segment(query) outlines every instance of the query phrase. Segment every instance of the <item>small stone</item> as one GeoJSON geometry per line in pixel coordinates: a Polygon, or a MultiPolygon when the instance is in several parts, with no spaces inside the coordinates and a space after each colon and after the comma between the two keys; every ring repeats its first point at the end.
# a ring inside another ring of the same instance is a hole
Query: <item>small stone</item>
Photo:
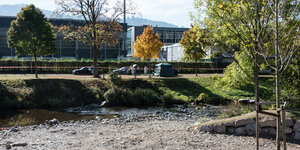
{"type": "Polygon", "coordinates": [[[238,120],[235,122],[235,126],[237,127],[244,126],[246,125],[255,123],[254,119],[250,118],[246,119],[238,120]]]}
{"type": "Polygon", "coordinates": [[[245,127],[239,127],[235,129],[235,134],[240,135],[246,135],[246,132],[245,127]]]}
{"type": "Polygon", "coordinates": [[[9,129],[11,130],[9,131],[14,132],[18,132],[20,130],[16,127],[13,127],[9,129]]]}
{"type": "Polygon", "coordinates": [[[17,144],[12,144],[12,147],[23,146],[21,147],[26,146],[29,144],[25,143],[15,143],[17,144]]]}
{"type": "Polygon", "coordinates": [[[48,121],[50,125],[54,125],[59,123],[59,122],[56,118],[52,118],[54,119],[48,121]]]}
{"type": "Polygon", "coordinates": [[[11,149],[12,146],[10,144],[6,144],[8,145],[5,145],[6,149],[11,149]]]}

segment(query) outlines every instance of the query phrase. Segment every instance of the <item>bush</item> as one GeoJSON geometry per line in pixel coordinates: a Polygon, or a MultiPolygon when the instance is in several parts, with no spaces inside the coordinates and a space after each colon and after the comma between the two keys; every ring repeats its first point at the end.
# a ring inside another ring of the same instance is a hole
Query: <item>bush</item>
{"type": "Polygon", "coordinates": [[[129,105],[128,103],[128,99],[130,95],[128,90],[118,87],[114,86],[106,92],[103,94],[105,95],[103,95],[106,101],[109,105],[118,106],[122,106],[129,105]]]}
{"type": "Polygon", "coordinates": [[[109,75],[110,82],[112,86],[121,86],[122,84],[122,78],[118,75],[119,74],[115,72],[111,72],[109,75]]]}
{"type": "Polygon", "coordinates": [[[117,106],[122,106],[137,107],[152,106],[156,104],[159,100],[159,98],[158,94],[154,91],[150,89],[138,89],[140,88],[133,90],[125,89],[118,87],[114,86],[104,94],[104,97],[108,105],[117,106]]]}

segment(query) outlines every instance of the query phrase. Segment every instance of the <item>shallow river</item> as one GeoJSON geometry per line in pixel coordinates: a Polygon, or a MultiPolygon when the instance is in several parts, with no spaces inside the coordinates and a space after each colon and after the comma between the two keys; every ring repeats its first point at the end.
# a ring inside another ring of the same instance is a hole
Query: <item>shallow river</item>
{"type": "MultiPolygon", "coordinates": [[[[180,105],[175,107],[168,108],[164,107],[138,108],[114,107],[99,107],[99,105],[94,104],[81,107],[76,107],[58,111],[57,110],[35,109],[13,110],[0,110],[0,128],[10,127],[15,126],[21,126],[36,125],[45,123],[45,121],[55,118],[61,122],[63,121],[78,120],[92,120],[100,117],[103,118],[113,118],[122,117],[124,118],[129,116],[140,115],[145,115],[161,113],[165,114],[174,115],[179,116],[177,117],[191,116],[196,118],[207,115],[207,110],[206,111],[201,107],[190,106],[186,107],[180,105]]],[[[216,110],[209,114],[208,115],[217,116],[216,110]]]]}

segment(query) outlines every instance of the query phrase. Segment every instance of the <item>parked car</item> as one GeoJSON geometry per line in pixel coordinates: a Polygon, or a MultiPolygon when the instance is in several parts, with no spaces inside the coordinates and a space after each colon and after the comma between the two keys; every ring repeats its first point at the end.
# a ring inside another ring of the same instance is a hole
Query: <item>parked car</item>
{"type": "Polygon", "coordinates": [[[77,75],[92,75],[93,73],[93,69],[90,67],[81,67],[83,68],[73,70],[72,73],[72,74],[77,75]]]}
{"type": "Polygon", "coordinates": [[[178,70],[174,68],[173,69],[173,65],[168,63],[162,63],[155,65],[155,69],[153,73],[153,75],[157,76],[166,77],[174,77],[178,75],[178,70]]]}
{"type": "Polygon", "coordinates": [[[124,67],[117,69],[113,70],[113,72],[115,72],[119,74],[128,74],[127,71],[128,71],[128,67],[124,67]]]}

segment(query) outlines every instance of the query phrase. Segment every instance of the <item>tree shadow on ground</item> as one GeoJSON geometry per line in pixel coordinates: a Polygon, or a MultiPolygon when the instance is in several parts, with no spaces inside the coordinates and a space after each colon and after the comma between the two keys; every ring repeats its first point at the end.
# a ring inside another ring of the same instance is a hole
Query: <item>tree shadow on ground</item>
{"type": "Polygon", "coordinates": [[[230,101],[229,100],[221,96],[214,93],[208,89],[202,86],[197,83],[187,79],[183,78],[179,79],[160,79],[160,80],[155,82],[156,86],[159,86],[168,88],[171,90],[181,94],[184,95],[193,97],[194,99],[198,97],[200,95],[198,94],[204,93],[208,95],[211,100],[211,103],[214,104],[226,104],[230,101]]]}

